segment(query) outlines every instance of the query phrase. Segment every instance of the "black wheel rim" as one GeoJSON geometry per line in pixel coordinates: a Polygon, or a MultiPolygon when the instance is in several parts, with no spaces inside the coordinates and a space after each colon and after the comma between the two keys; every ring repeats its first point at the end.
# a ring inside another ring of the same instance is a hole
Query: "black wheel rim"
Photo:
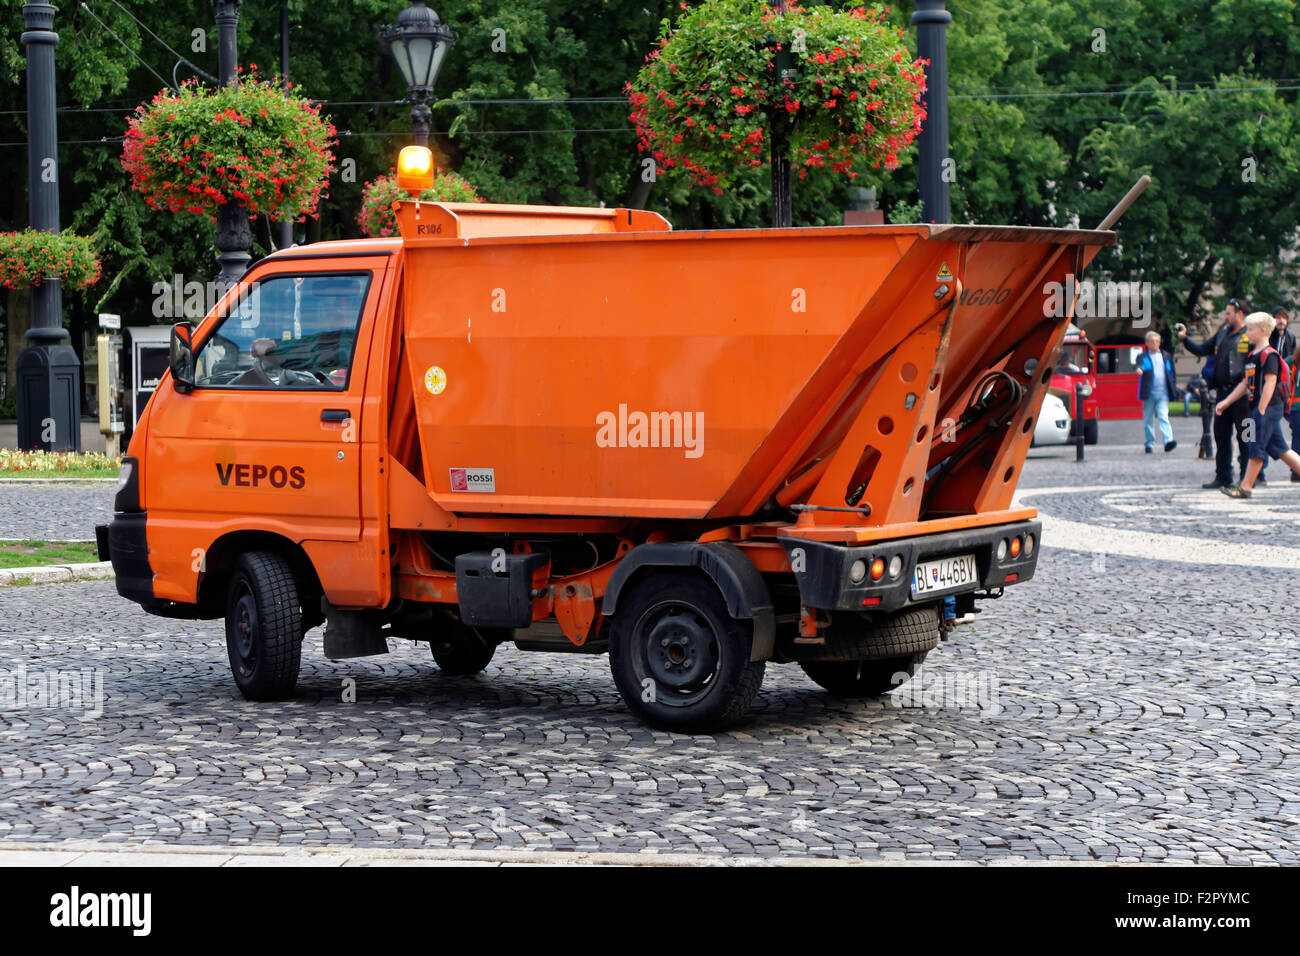
{"type": "Polygon", "coordinates": [[[708,618],[695,606],[684,601],[670,600],[655,605],[645,611],[636,623],[633,636],[637,677],[643,688],[647,679],[652,681],[657,702],[672,707],[689,707],[704,699],[712,690],[722,662],[722,643],[708,618]]]}
{"type": "Polygon", "coordinates": [[[255,598],[246,583],[241,582],[233,608],[230,634],[231,646],[236,658],[236,665],[241,677],[249,677],[254,673],[257,663],[257,642],[259,630],[259,622],[255,598]]]}

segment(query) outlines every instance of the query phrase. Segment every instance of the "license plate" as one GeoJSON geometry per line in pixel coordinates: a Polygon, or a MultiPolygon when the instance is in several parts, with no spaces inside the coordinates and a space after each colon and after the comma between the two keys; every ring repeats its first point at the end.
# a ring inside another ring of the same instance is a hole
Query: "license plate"
{"type": "Polygon", "coordinates": [[[916,567],[911,589],[912,597],[940,594],[977,583],[976,556],[968,554],[918,562],[916,567]]]}

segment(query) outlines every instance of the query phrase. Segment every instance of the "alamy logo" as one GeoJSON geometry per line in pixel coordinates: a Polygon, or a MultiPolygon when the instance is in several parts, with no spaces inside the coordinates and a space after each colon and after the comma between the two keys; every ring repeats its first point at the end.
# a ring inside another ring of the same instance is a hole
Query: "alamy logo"
{"type": "Polygon", "coordinates": [[[68,893],[56,893],[51,898],[50,926],[66,928],[89,927],[130,927],[136,937],[148,936],[151,931],[151,893],[82,893],[75,884],[68,893]]]}
{"type": "Polygon", "coordinates": [[[629,412],[627,404],[619,404],[617,413],[602,410],[596,417],[596,445],[603,448],[682,448],[687,459],[701,458],[704,450],[704,412],[635,411],[629,412]]]}
{"type": "Polygon", "coordinates": [[[1076,319],[1102,318],[1107,319],[1134,319],[1133,328],[1145,328],[1150,324],[1152,303],[1152,282],[1122,282],[1079,280],[1072,274],[1067,274],[1065,283],[1049,282],[1043,286],[1044,304],[1043,313],[1046,318],[1062,318],[1069,314],[1076,319]]]}
{"type": "Polygon", "coordinates": [[[98,669],[83,668],[79,670],[28,670],[24,664],[12,670],[0,670],[0,710],[32,708],[81,711],[86,719],[96,719],[104,713],[104,672],[98,669]]]}

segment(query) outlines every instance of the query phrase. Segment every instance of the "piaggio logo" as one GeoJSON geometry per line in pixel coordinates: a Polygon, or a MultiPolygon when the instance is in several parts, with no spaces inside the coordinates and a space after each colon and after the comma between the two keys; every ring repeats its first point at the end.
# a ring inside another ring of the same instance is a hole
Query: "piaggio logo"
{"type": "Polygon", "coordinates": [[[963,289],[959,300],[962,305],[973,307],[1004,303],[1012,294],[1011,288],[963,289]]]}
{"type": "Polygon", "coordinates": [[[220,482],[224,486],[234,485],[241,487],[259,487],[265,483],[277,489],[286,487],[297,490],[305,487],[305,469],[301,466],[293,466],[228,463],[216,463],[216,468],[220,482]]]}

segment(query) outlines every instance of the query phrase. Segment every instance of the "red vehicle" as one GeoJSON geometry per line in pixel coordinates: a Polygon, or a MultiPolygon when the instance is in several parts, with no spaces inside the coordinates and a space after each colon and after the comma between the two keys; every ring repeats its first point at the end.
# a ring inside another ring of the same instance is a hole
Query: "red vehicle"
{"type": "Polygon", "coordinates": [[[1110,345],[1099,345],[1095,347],[1095,394],[1100,410],[1100,417],[1107,420],[1142,419],[1142,403],[1138,396],[1139,373],[1136,366],[1145,345],[1138,343],[1110,345]]]}
{"type": "Polygon", "coordinates": [[[1071,324],[1067,331],[1057,364],[1049,384],[1049,390],[1058,394],[1066,404],[1071,416],[1070,436],[1075,439],[1081,420],[1086,444],[1095,445],[1098,441],[1098,423],[1101,416],[1097,390],[1095,351],[1082,330],[1071,324]],[[1083,387],[1083,416],[1076,415],[1075,389],[1080,383],[1083,387]]]}

